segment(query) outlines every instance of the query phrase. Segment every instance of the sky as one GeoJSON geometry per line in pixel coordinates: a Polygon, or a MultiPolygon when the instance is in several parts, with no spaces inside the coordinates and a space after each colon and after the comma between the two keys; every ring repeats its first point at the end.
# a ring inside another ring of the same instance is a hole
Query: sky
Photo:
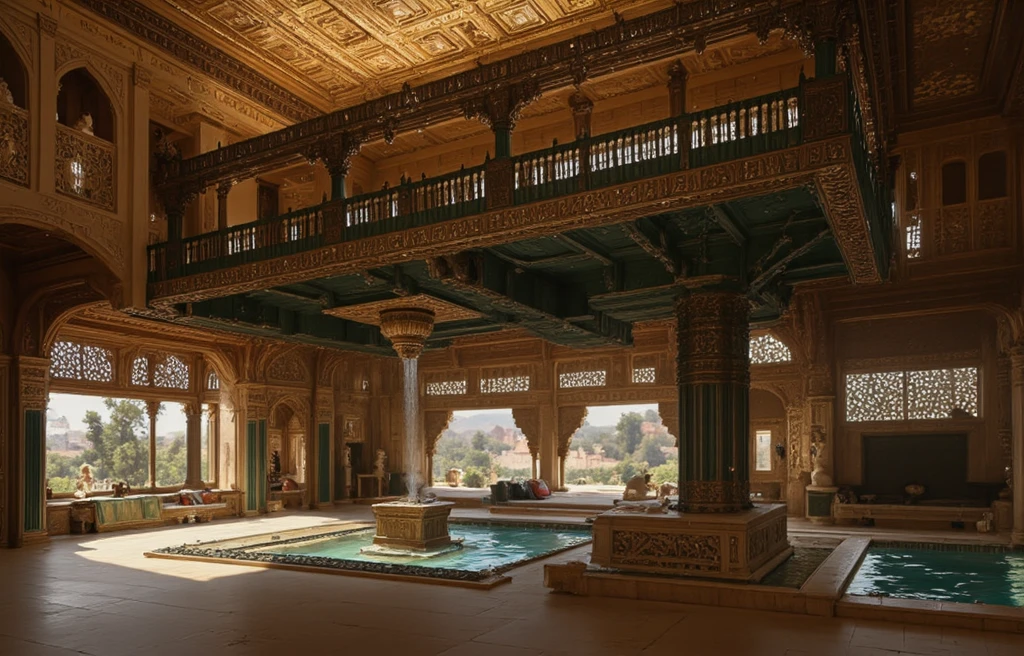
{"type": "MultiPolygon", "coordinates": [[[[628,405],[600,406],[589,406],[586,421],[593,426],[605,426],[617,424],[622,413],[635,412],[643,414],[649,409],[658,410],[658,404],[630,404],[628,405]]],[[[476,410],[456,411],[457,415],[471,416],[477,414],[494,412],[494,408],[485,410],[476,410]]]]}
{"type": "MultiPolygon", "coordinates": [[[[70,430],[85,431],[86,428],[83,419],[88,410],[96,410],[105,421],[109,418],[109,414],[103,402],[104,396],[87,396],[74,394],[50,393],[48,407],[48,415],[53,418],[64,416],[68,421],[70,430]]],[[[167,433],[184,432],[186,428],[186,419],[180,403],[164,402],[164,411],[158,416],[157,427],[157,435],[163,435],[167,433]]]]}

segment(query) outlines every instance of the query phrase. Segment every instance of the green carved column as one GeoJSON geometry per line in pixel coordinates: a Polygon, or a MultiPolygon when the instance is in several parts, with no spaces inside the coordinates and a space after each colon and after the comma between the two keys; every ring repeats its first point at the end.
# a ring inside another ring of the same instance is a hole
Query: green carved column
{"type": "Polygon", "coordinates": [[[750,508],[749,483],[749,301],[741,290],[725,287],[696,289],[680,299],[677,306],[678,329],[677,379],[679,391],[680,510],[693,513],[736,512],[750,508]]]}

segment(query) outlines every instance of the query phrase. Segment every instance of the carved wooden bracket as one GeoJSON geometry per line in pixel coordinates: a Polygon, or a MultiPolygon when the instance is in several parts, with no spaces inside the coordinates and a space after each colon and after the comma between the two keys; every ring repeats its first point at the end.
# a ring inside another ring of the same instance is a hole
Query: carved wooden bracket
{"type": "Polygon", "coordinates": [[[497,87],[480,97],[472,99],[463,105],[464,114],[467,119],[477,119],[495,130],[513,130],[523,108],[541,96],[540,86],[535,79],[528,79],[521,82],[497,87]]]}
{"type": "Polygon", "coordinates": [[[324,139],[318,141],[305,152],[308,161],[322,160],[332,177],[347,175],[351,165],[351,158],[357,154],[368,136],[364,133],[356,134],[346,131],[327,135],[324,139]]]}

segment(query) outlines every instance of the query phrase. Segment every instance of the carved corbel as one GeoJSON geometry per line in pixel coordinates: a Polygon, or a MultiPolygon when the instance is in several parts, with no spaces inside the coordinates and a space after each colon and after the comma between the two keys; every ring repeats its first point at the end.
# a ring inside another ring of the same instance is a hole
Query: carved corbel
{"type": "Polygon", "coordinates": [[[309,149],[306,154],[307,159],[311,162],[318,160],[322,161],[332,177],[343,176],[347,175],[351,165],[351,159],[357,154],[366,138],[366,133],[356,134],[346,131],[327,135],[324,139],[320,140],[309,149]]]}
{"type": "Polygon", "coordinates": [[[470,120],[477,119],[494,130],[513,130],[523,108],[540,97],[541,93],[538,82],[533,79],[528,79],[521,82],[499,86],[483,96],[466,102],[463,107],[465,117],[470,120]]]}
{"type": "Polygon", "coordinates": [[[575,433],[583,424],[587,415],[587,408],[583,406],[558,407],[558,444],[557,451],[559,456],[563,458],[567,456],[571,445],[572,438],[575,433]]]}
{"type": "Polygon", "coordinates": [[[580,92],[575,92],[569,98],[569,105],[573,114],[575,133],[577,139],[583,139],[587,137],[591,134],[591,119],[594,105],[593,101],[584,94],[580,92]]]}

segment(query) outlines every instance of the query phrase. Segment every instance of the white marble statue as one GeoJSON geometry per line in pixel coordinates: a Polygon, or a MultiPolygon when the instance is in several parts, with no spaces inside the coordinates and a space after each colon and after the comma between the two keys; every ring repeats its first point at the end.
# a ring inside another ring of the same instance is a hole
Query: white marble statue
{"type": "Polygon", "coordinates": [[[378,477],[384,477],[386,474],[386,467],[387,453],[382,449],[378,449],[376,452],[376,457],[374,467],[374,475],[378,477]]]}
{"type": "Polygon", "coordinates": [[[4,79],[0,76],[0,100],[1,100],[9,104],[14,104],[13,94],[10,90],[8,85],[4,79]]]}
{"type": "Polygon", "coordinates": [[[813,468],[811,476],[811,485],[818,487],[831,487],[833,484],[833,478],[829,471],[827,441],[824,431],[821,427],[815,426],[811,432],[811,451],[813,468]]]}
{"type": "Polygon", "coordinates": [[[73,128],[87,134],[92,135],[94,134],[93,119],[90,113],[86,112],[79,117],[73,128]]]}
{"type": "Polygon", "coordinates": [[[352,467],[352,458],[351,449],[347,444],[343,448],[343,464],[344,468],[349,469],[352,467]]]}
{"type": "Polygon", "coordinates": [[[649,493],[656,490],[655,486],[650,482],[651,474],[648,473],[635,476],[629,480],[626,484],[623,496],[623,500],[631,501],[634,500],[641,500],[649,498],[649,493]]]}

